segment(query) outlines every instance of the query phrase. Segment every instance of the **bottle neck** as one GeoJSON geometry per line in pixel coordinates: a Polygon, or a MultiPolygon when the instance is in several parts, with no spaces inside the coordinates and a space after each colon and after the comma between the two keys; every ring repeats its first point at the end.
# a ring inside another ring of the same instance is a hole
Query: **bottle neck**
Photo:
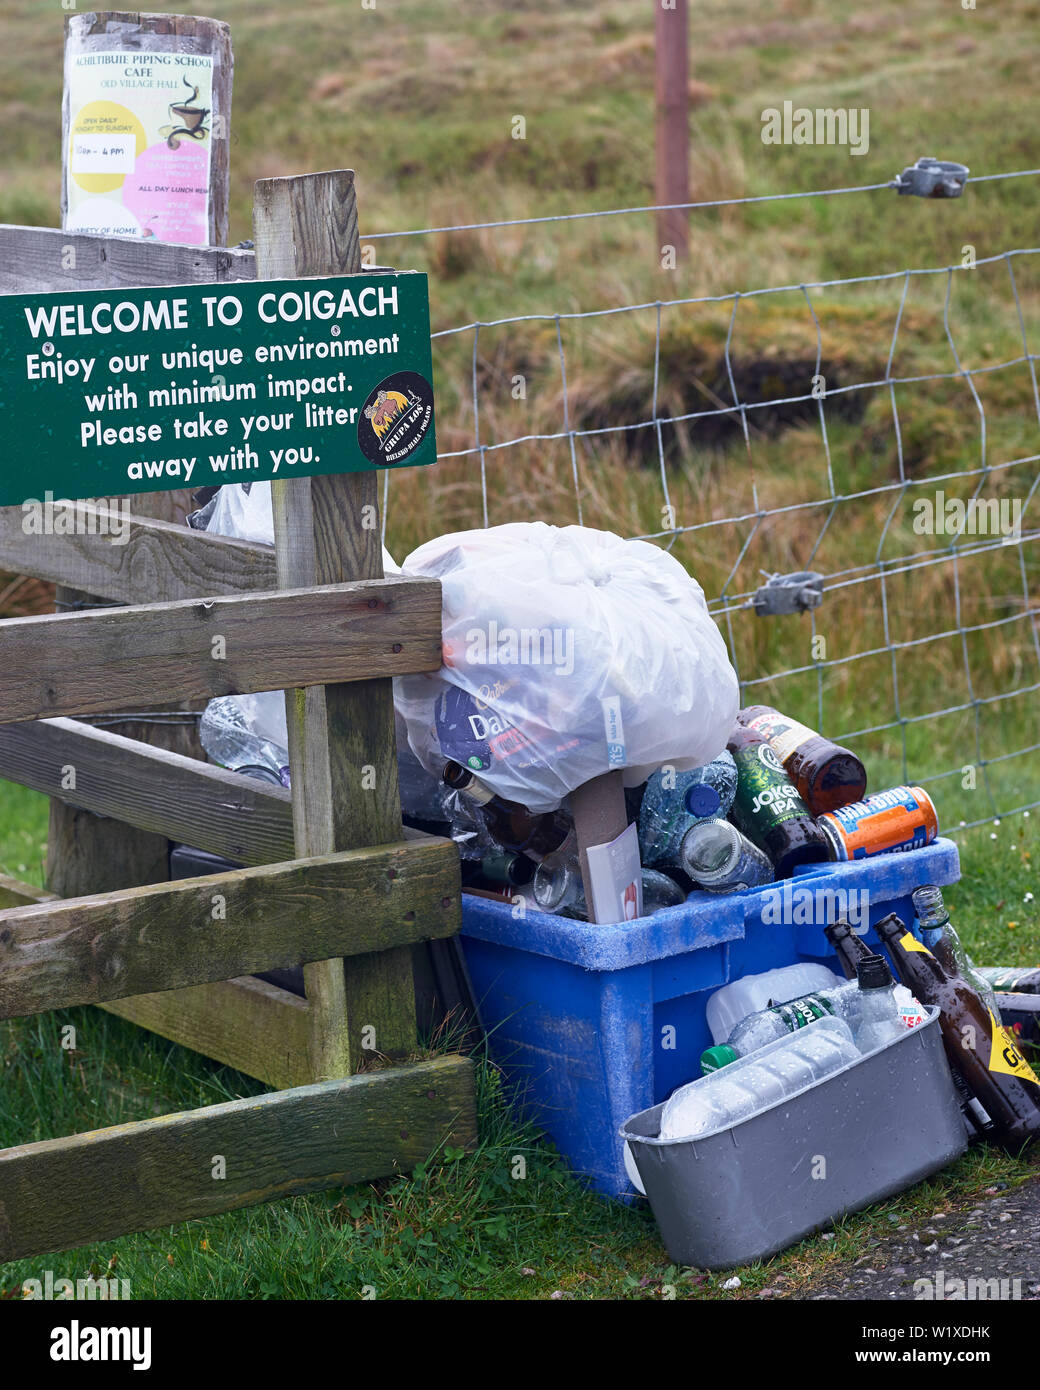
{"type": "Polygon", "coordinates": [[[918,920],[923,928],[930,931],[942,930],[951,920],[944,903],[941,891],[936,887],[928,885],[916,890],[911,896],[918,920]]]}
{"type": "Polygon", "coordinates": [[[486,805],[495,799],[496,793],[469,770],[456,762],[450,761],[445,764],[442,774],[442,780],[450,787],[458,791],[477,804],[486,805]]]}

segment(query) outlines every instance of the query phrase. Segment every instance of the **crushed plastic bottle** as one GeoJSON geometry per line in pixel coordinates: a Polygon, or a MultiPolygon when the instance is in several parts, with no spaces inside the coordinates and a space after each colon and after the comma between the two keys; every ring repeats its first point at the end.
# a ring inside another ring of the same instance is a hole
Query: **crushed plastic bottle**
{"type": "Polygon", "coordinates": [[[660,768],[648,779],[640,808],[638,826],[641,860],[645,866],[682,867],[682,843],[691,827],[709,818],[724,818],[732,805],[736,790],[737,772],[733,758],[726,750],[705,766],[684,771],[660,768]]]}
{"type": "Polygon", "coordinates": [[[661,1114],[660,1139],[693,1138],[741,1121],[853,1062],[861,1056],[847,1022],[835,1017],[824,1017],[770,1049],[765,1055],[742,1058],[719,1070],[677,1089],[665,1104],[661,1114]]]}
{"type": "Polygon", "coordinates": [[[859,1049],[866,1053],[906,1032],[907,1023],[901,1015],[891,974],[883,957],[872,955],[859,963],[857,981],[848,981],[748,1015],[733,1028],[725,1043],[706,1048],[700,1060],[705,1074],[722,1068],[784,1036],[827,1016],[839,1018],[849,1026],[859,1049]]]}

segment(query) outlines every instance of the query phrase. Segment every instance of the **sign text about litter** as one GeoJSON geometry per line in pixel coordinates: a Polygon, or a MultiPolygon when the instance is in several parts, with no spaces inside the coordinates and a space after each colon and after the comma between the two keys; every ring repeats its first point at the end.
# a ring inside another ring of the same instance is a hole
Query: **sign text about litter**
{"type": "Polygon", "coordinates": [[[427,280],[421,274],[375,274],[317,279],[0,297],[0,414],[6,439],[0,471],[0,505],[16,505],[48,491],[71,499],[435,462],[427,280]]]}

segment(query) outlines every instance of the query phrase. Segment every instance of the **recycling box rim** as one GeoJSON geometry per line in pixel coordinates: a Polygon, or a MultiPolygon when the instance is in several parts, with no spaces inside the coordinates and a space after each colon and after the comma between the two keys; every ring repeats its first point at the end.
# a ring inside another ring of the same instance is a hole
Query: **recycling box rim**
{"type": "MultiPolygon", "coordinates": [[[[516,919],[509,904],[465,894],[465,936],[577,965],[589,971],[607,972],[650,963],[743,938],[748,919],[760,917],[764,907],[821,878],[848,891],[867,889],[883,901],[890,886],[892,898],[902,897],[906,890],[900,881],[913,851],[872,856],[861,860],[807,864],[793,878],[774,882],[741,894],[716,894],[696,889],[685,902],[630,922],[602,925],[528,909],[516,919]]],[[[944,887],[959,879],[959,856],[955,842],[940,836],[929,847],[930,881],[944,887]]]]}

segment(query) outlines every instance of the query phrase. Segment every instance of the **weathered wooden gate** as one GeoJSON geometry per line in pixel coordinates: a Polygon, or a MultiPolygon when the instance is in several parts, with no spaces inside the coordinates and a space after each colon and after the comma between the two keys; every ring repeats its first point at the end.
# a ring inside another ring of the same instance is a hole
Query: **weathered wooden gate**
{"type": "MultiPolygon", "coordinates": [[[[436,582],[383,577],[375,473],[359,473],[273,483],[276,546],[255,546],[135,515],[127,544],[112,547],[106,535],[26,536],[20,508],[0,509],[0,566],[85,592],[105,606],[0,622],[0,775],[145,833],[180,840],[246,864],[238,872],[69,898],[0,879],[0,1019],[83,1003],[95,1003],[284,1090],[263,1096],[0,1151],[0,1261],[69,1247],[294,1193],[365,1180],[411,1166],[445,1141],[469,1149],[476,1142],[472,1063],[455,1055],[417,1062],[411,948],[417,941],[453,935],[461,921],[458,855],[451,842],[401,831],[391,678],[441,666],[440,589],[436,582]],[[292,793],[78,722],[73,716],[274,688],[287,689],[292,793]],[[254,978],[252,974],[304,964],[306,999],[254,978]],[[214,632],[227,636],[227,660],[211,659],[214,632]],[[224,1156],[226,1176],[215,1181],[212,1159],[224,1156]]],[[[0,227],[0,289],[10,292],[129,287],[357,273],[361,266],[353,172],[340,171],[256,185],[253,252],[84,237],[43,229],[0,227]]]]}

